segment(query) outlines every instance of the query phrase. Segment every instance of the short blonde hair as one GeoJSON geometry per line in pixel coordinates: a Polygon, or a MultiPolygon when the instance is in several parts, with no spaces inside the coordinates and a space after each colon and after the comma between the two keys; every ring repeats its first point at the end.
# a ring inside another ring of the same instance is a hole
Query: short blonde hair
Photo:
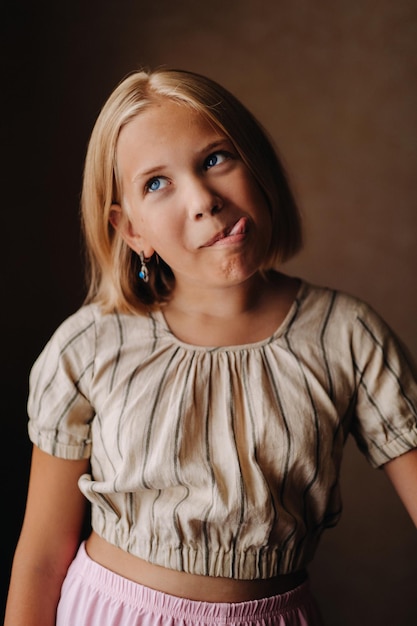
{"type": "Polygon", "coordinates": [[[174,283],[174,277],[169,267],[154,255],[148,265],[150,278],[147,284],[138,278],[139,264],[137,255],[131,250],[109,221],[112,203],[121,203],[121,192],[117,174],[116,153],[117,142],[121,129],[138,114],[163,97],[190,107],[204,116],[229,138],[266,197],[271,216],[272,228],[271,246],[266,255],[262,271],[274,268],[291,257],[300,249],[302,242],[301,222],[298,209],[283,166],[265,131],[251,113],[229,92],[211,79],[190,71],[159,69],[151,72],[141,71],[132,73],[117,86],[101,110],[91,135],[85,163],[81,203],[82,221],[86,247],[89,289],[86,302],[99,302],[105,311],[115,310],[137,312],[159,304],[168,299],[174,283]]]}

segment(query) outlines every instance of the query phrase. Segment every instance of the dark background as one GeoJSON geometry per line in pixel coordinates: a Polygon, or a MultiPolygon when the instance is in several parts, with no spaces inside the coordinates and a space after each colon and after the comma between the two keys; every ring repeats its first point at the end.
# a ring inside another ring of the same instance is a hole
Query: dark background
{"type": "MultiPolygon", "coordinates": [[[[80,305],[85,294],[78,212],[84,154],[91,128],[105,98],[124,75],[141,66],[175,66],[204,73],[224,84],[247,104],[268,128],[284,154],[305,219],[307,239],[305,250],[286,268],[292,273],[355,293],[374,305],[417,356],[417,299],[416,288],[417,251],[417,8],[414,0],[367,0],[285,1],[213,0],[209,4],[192,1],[74,0],[68,3],[1,1],[2,86],[2,290],[3,366],[1,380],[3,404],[3,452],[1,459],[3,530],[0,548],[2,607],[6,595],[11,560],[23,517],[30,453],[26,430],[27,379],[31,365],[56,326],[80,305]]],[[[330,626],[411,626],[417,623],[417,534],[383,473],[372,470],[349,442],[342,476],[345,510],[341,524],[325,536],[311,571],[312,583],[330,626]]]]}

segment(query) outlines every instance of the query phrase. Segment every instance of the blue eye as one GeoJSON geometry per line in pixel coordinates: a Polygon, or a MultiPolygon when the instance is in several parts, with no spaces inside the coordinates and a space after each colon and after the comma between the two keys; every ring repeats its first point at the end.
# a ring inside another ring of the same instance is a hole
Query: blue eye
{"type": "Polygon", "coordinates": [[[162,177],[153,177],[153,178],[149,180],[146,184],[145,188],[147,192],[155,192],[160,190],[166,186],[168,184],[166,180],[162,177]]]}
{"type": "Polygon", "coordinates": [[[225,154],[222,152],[217,152],[219,153],[214,153],[208,156],[204,164],[207,169],[208,169],[217,165],[218,165],[223,162],[227,158],[225,154]]]}

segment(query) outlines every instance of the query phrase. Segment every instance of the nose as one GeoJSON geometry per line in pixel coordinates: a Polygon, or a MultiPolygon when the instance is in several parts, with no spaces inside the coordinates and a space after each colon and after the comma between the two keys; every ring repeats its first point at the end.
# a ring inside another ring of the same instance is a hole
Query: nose
{"type": "Polygon", "coordinates": [[[223,209],[223,201],[220,195],[206,184],[204,180],[198,179],[192,181],[189,185],[187,191],[187,200],[189,215],[191,219],[200,220],[205,217],[217,215],[223,209]]]}
{"type": "Polygon", "coordinates": [[[221,210],[220,202],[216,202],[216,203],[206,209],[199,212],[196,212],[194,216],[195,219],[199,220],[205,216],[205,215],[209,215],[213,216],[219,213],[221,210]]]}

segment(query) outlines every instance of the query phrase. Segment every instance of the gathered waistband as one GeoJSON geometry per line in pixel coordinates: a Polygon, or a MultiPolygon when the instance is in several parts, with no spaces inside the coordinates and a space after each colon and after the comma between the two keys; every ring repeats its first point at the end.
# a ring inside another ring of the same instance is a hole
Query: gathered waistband
{"type": "Polygon", "coordinates": [[[161,615],[184,619],[201,623],[202,618],[207,625],[212,621],[227,624],[229,620],[249,619],[253,616],[258,618],[282,615],[289,611],[304,605],[308,605],[313,602],[307,581],[295,589],[285,593],[263,599],[234,603],[204,602],[184,599],[161,592],[132,581],[112,572],[89,558],[83,542],[76,557],[69,569],[68,576],[75,576],[83,579],[84,583],[101,594],[130,606],[135,609],[140,609],[161,615]]]}

